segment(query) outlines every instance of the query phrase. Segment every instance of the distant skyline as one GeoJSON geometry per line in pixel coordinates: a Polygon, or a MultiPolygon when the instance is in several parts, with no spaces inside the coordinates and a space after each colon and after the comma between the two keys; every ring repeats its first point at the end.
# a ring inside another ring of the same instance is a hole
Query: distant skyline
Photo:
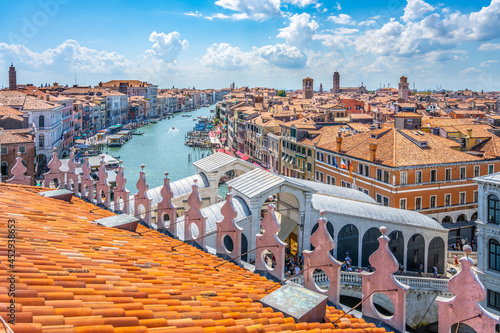
{"type": "Polygon", "coordinates": [[[397,0],[377,1],[265,0],[170,1],[147,2],[123,0],[85,1],[55,0],[21,1],[3,1],[0,13],[0,86],[8,86],[8,68],[12,61],[16,67],[18,84],[31,83],[37,86],[47,83],[74,84],[76,75],[77,83],[91,85],[114,79],[135,79],[158,84],[160,88],[180,87],[217,88],[228,87],[234,81],[237,87],[268,87],[282,89],[300,89],[304,77],[313,77],[315,91],[322,82],[324,91],[331,89],[333,71],[340,71],[342,86],[359,86],[362,82],[371,91],[382,85],[396,87],[401,75],[407,76],[411,88],[423,90],[439,86],[445,89],[500,90],[500,0],[482,1],[451,1],[397,0]]]}

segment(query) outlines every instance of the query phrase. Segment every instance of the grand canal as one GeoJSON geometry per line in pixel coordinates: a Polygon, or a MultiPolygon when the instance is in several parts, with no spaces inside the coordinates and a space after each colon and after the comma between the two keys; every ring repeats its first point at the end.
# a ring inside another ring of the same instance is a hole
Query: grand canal
{"type": "Polygon", "coordinates": [[[151,123],[138,129],[144,135],[136,135],[121,147],[104,147],[104,151],[122,160],[127,181],[127,188],[135,194],[141,164],[145,164],[146,179],[150,188],[163,185],[164,172],[168,171],[171,181],[182,179],[196,173],[196,168],[191,164],[212,152],[207,149],[192,148],[184,145],[186,133],[192,130],[196,123],[193,119],[199,116],[211,116],[210,110],[215,106],[209,106],[190,112],[175,113],[173,118],[160,121],[155,124],[151,123]],[[191,117],[185,117],[181,115],[191,115],[191,117]]]}

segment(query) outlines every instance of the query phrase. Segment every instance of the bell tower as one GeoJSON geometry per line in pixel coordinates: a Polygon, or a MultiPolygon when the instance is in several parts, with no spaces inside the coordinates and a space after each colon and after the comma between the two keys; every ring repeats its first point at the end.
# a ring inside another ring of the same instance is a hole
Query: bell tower
{"type": "Polygon", "coordinates": [[[15,90],[17,89],[17,85],[16,72],[15,68],[13,65],[13,63],[11,63],[11,65],[9,69],[9,89],[11,90],[15,90]]]}
{"type": "Polygon", "coordinates": [[[312,79],[308,77],[304,79],[303,80],[303,98],[306,99],[312,99],[313,97],[314,92],[313,87],[313,79],[312,79]]]}

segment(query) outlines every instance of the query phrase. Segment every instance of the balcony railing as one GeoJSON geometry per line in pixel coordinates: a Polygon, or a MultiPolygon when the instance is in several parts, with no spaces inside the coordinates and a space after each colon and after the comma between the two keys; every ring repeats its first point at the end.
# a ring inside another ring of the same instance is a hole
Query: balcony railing
{"type": "MultiPolygon", "coordinates": [[[[419,277],[407,276],[394,276],[397,280],[409,286],[413,289],[422,289],[440,291],[448,291],[447,285],[449,280],[445,278],[438,279],[434,278],[419,277]]],[[[362,285],[362,278],[360,273],[352,272],[341,272],[341,276],[340,280],[342,284],[357,285],[362,285]]],[[[330,284],[327,275],[323,272],[313,274],[313,279],[317,285],[325,285],[330,284]]],[[[303,275],[300,275],[289,280],[298,284],[303,285],[304,281],[303,279],[303,275]]]]}

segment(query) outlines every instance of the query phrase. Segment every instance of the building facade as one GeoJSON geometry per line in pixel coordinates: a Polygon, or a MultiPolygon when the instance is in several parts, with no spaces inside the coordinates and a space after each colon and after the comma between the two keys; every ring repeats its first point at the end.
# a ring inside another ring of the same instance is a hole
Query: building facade
{"type": "Polygon", "coordinates": [[[498,315],[500,314],[500,173],[493,174],[480,177],[474,179],[478,185],[478,205],[477,232],[477,269],[478,277],[484,285],[487,291],[487,296],[482,305],[486,307],[490,311],[498,315]]]}

